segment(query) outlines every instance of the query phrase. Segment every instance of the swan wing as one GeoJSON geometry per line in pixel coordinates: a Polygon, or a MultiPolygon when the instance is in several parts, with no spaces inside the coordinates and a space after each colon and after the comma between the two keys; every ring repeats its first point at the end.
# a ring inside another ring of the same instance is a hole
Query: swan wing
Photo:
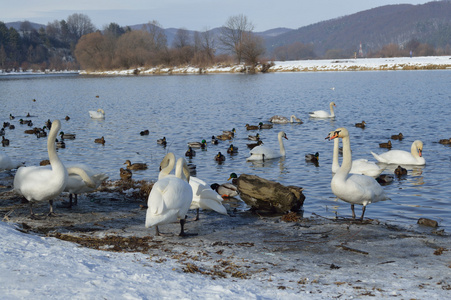
{"type": "Polygon", "coordinates": [[[309,112],[309,116],[311,117],[322,118],[326,118],[330,117],[330,113],[327,112],[323,110],[316,110],[318,111],[309,112]]]}
{"type": "Polygon", "coordinates": [[[379,155],[372,152],[371,152],[374,157],[380,162],[388,164],[411,165],[424,165],[425,161],[423,157],[420,157],[416,158],[409,152],[401,150],[390,150],[390,151],[380,154],[379,155]]]}
{"type": "Polygon", "coordinates": [[[385,193],[383,189],[380,185],[373,177],[362,175],[352,175],[347,179],[347,183],[357,198],[361,201],[363,205],[370,203],[381,201],[386,199],[385,193]]]}
{"type": "Polygon", "coordinates": [[[350,173],[355,174],[360,174],[375,177],[379,176],[385,168],[383,168],[379,167],[376,163],[368,161],[367,159],[358,159],[352,161],[352,166],[350,172],[350,173]]]}
{"type": "Polygon", "coordinates": [[[248,161],[258,160],[269,159],[281,157],[280,151],[277,151],[266,146],[261,146],[254,147],[250,152],[250,157],[247,158],[248,161]]]}

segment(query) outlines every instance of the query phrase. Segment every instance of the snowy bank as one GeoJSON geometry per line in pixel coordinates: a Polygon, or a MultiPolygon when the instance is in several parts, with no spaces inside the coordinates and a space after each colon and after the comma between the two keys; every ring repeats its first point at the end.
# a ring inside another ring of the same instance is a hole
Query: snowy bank
{"type": "MultiPolygon", "coordinates": [[[[266,72],[303,72],[326,71],[365,71],[388,70],[419,70],[442,69],[451,69],[451,56],[431,56],[429,57],[423,57],[375,58],[340,59],[336,60],[311,60],[289,61],[274,61],[272,66],[266,72]]],[[[93,72],[81,71],[80,74],[85,75],[138,75],[181,74],[198,74],[221,73],[242,73],[250,71],[245,65],[222,65],[220,64],[215,66],[206,68],[199,68],[190,66],[184,67],[175,67],[171,68],[165,67],[141,68],[127,70],[105,71],[93,72]]],[[[263,66],[259,65],[256,69],[257,72],[261,72],[263,66]]]]}

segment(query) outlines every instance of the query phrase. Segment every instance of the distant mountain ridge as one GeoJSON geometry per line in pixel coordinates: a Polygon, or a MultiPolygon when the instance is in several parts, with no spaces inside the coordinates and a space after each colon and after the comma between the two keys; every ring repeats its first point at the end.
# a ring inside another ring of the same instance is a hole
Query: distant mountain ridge
{"type": "MultiPolygon", "coordinates": [[[[451,44],[451,0],[442,0],[419,5],[403,4],[382,6],[350,15],[341,17],[294,29],[284,28],[277,28],[255,33],[264,38],[267,50],[267,56],[271,56],[276,47],[287,46],[296,42],[312,45],[315,52],[318,56],[323,56],[329,49],[342,49],[351,52],[358,51],[361,42],[364,52],[375,51],[388,44],[393,43],[402,45],[413,39],[423,43],[427,43],[435,47],[445,47],[451,44]]],[[[168,45],[171,46],[178,29],[174,28],[163,29],[167,37],[168,45]]],[[[19,30],[21,22],[9,22],[7,26],[19,30]]],[[[221,28],[215,28],[210,30],[214,36],[219,36],[221,28]]],[[[144,24],[129,25],[132,30],[141,29],[144,24]]],[[[45,25],[29,22],[37,30],[45,25]]],[[[187,30],[190,36],[194,36],[195,31],[187,30]]]]}

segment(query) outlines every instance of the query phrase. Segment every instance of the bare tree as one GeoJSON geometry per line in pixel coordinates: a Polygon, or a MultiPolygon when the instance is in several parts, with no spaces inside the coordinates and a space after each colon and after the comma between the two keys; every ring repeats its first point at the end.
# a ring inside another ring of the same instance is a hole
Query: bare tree
{"type": "Polygon", "coordinates": [[[184,28],[179,28],[176,32],[176,34],[175,34],[172,46],[175,48],[180,49],[182,48],[190,45],[190,38],[188,30],[187,30],[184,28]]]}
{"type": "Polygon", "coordinates": [[[242,62],[242,53],[243,33],[252,32],[254,28],[253,24],[249,21],[246,16],[240,14],[240,15],[229,17],[225,24],[221,29],[221,33],[219,38],[224,50],[232,52],[237,58],[238,62],[242,62]]]}
{"type": "Polygon", "coordinates": [[[67,18],[67,23],[69,31],[72,36],[74,42],[76,43],[81,37],[82,36],[95,31],[95,28],[90,19],[87,15],[82,14],[74,13],[67,18]]]}
{"type": "Polygon", "coordinates": [[[152,50],[155,51],[162,51],[167,50],[167,38],[161,25],[156,21],[154,20],[149,22],[143,26],[143,30],[147,31],[150,35],[150,37],[152,41],[152,50]]]}
{"type": "Polygon", "coordinates": [[[244,32],[242,36],[242,45],[241,47],[242,57],[245,63],[254,66],[258,63],[260,56],[264,54],[266,50],[264,45],[264,41],[262,37],[256,35],[251,32],[244,32]]]}

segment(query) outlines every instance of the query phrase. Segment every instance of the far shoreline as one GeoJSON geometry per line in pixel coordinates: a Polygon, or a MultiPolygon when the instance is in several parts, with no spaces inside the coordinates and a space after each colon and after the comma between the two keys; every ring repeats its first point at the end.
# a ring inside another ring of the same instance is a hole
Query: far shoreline
{"type": "Polygon", "coordinates": [[[291,72],[328,72],[333,71],[337,72],[354,71],[384,71],[407,70],[451,70],[451,56],[430,56],[426,57],[364,58],[338,59],[307,60],[291,61],[275,61],[264,64],[259,64],[254,68],[241,64],[232,65],[222,64],[204,68],[192,66],[169,67],[165,66],[151,67],[142,67],[125,70],[94,71],[78,70],[72,70],[58,71],[54,70],[36,71],[31,70],[25,71],[7,72],[0,69],[0,76],[4,75],[37,75],[72,74],[102,76],[154,75],[189,74],[222,74],[229,73],[233,74],[240,73],[268,73],[291,72]]]}

